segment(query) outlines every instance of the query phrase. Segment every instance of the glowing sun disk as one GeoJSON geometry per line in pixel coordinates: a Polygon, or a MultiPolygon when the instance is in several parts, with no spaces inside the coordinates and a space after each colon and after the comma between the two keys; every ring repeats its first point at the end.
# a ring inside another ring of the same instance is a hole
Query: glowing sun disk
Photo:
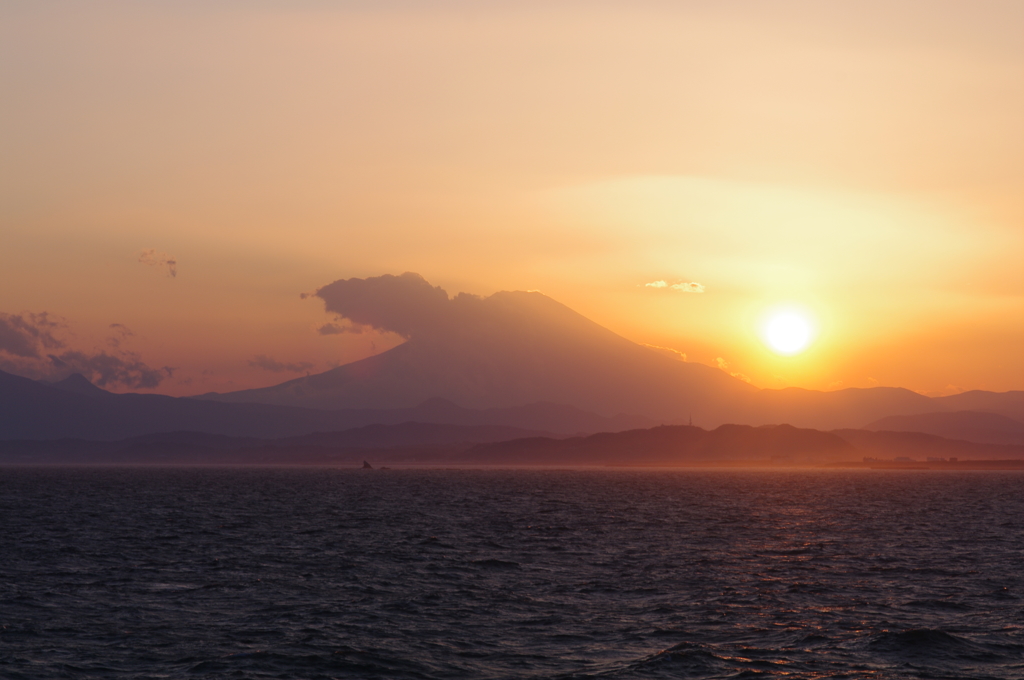
{"type": "Polygon", "coordinates": [[[806,318],[795,312],[781,312],[771,317],[766,324],[763,331],[765,341],[775,352],[785,355],[794,355],[805,349],[811,342],[813,335],[813,329],[811,324],[806,318]]]}

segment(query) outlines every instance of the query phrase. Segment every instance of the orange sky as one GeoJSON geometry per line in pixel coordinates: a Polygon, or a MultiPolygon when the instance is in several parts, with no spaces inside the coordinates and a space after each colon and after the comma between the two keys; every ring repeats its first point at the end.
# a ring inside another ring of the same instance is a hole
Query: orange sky
{"type": "MultiPolygon", "coordinates": [[[[320,336],[314,329],[330,319],[317,301],[298,296],[337,279],[414,271],[452,293],[536,288],[630,339],[684,352],[688,360],[721,365],[763,387],[902,386],[925,392],[1024,389],[1024,3],[1016,2],[564,2],[257,2],[180,0],[176,2],[6,2],[0,12],[0,312],[30,321],[45,310],[61,352],[102,353],[165,371],[156,391],[179,395],[266,385],[366,356],[400,340],[373,334],[320,336]],[[775,356],[758,337],[765,311],[786,304],[805,308],[819,331],[809,350],[791,357],[775,356]],[[672,290],[673,283],[699,283],[704,292],[672,290]]],[[[0,367],[36,376],[48,370],[42,349],[35,358],[0,352],[0,367]]]]}

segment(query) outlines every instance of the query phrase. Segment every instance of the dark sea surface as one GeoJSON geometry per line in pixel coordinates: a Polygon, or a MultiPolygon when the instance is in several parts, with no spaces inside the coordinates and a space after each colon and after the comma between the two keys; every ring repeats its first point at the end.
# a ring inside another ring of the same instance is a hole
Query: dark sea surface
{"type": "Polygon", "coordinates": [[[1024,474],[903,471],[557,471],[266,469],[0,468],[0,679],[25,678],[1024,678],[1024,474]]]}

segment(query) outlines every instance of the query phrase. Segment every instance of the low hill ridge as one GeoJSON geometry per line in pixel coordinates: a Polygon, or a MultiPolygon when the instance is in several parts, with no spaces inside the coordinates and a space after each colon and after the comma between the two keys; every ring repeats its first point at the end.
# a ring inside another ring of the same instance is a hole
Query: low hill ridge
{"type": "Polygon", "coordinates": [[[667,426],[568,438],[516,428],[493,426],[464,426],[407,422],[390,425],[378,424],[338,431],[272,439],[239,437],[183,431],[149,434],[112,442],[77,439],[0,441],[0,464],[236,464],[240,465],[283,464],[352,465],[368,459],[386,463],[445,465],[569,465],[574,466],[639,465],[680,466],[703,465],[771,465],[776,466],[846,464],[883,460],[898,464],[900,458],[923,462],[927,459],[1008,461],[1024,461],[1024,446],[1009,446],[950,440],[930,434],[860,430],[817,431],[782,425],[756,427],[728,424],[710,431],[694,426],[667,426]]]}
{"type": "Polygon", "coordinates": [[[841,437],[830,433],[784,425],[753,426],[726,424],[710,431],[694,426],[662,426],[644,430],[634,430],[617,433],[603,433],[561,440],[537,438],[478,445],[466,452],[463,461],[481,464],[556,465],[560,464],[615,465],[631,464],[664,465],[761,460],[811,463],[856,457],[856,450],[841,437]]]}
{"type": "Polygon", "coordinates": [[[864,429],[875,431],[917,432],[936,435],[946,438],[995,444],[1024,445],[1024,423],[997,413],[978,411],[952,411],[950,412],[931,412],[922,414],[889,416],[869,423],[864,429]]]}

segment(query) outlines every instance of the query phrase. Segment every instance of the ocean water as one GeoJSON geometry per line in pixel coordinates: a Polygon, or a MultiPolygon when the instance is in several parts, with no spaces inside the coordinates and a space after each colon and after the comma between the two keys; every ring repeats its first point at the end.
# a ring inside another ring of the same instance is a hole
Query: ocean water
{"type": "Polygon", "coordinates": [[[1023,678],[1024,668],[1024,474],[910,471],[549,471],[272,469],[0,468],[0,678],[55,678],[1023,678]]]}

